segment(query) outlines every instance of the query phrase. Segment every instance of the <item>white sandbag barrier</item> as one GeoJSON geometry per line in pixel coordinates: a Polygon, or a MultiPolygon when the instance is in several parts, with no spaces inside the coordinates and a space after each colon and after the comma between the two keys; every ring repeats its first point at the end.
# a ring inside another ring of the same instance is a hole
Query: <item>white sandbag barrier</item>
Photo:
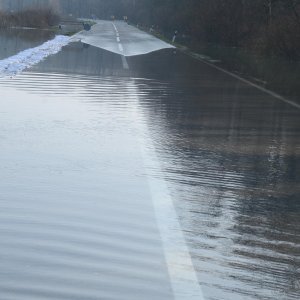
{"type": "Polygon", "coordinates": [[[50,40],[39,46],[32,48],[27,49],[15,55],[0,61],[0,77],[13,76],[29,68],[38,63],[47,57],[55,54],[59,52],[65,46],[70,42],[70,37],[61,35],[57,35],[54,39],[50,40]]]}

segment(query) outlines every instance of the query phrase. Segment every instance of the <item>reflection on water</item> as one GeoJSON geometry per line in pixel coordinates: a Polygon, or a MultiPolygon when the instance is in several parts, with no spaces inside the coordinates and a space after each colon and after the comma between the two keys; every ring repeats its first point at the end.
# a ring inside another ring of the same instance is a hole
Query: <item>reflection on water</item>
{"type": "Polygon", "coordinates": [[[48,72],[91,75],[116,76],[122,76],[128,74],[127,70],[123,69],[121,57],[120,56],[107,51],[101,51],[97,48],[84,43],[71,43],[66,47],[65,51],[60,52],[55,56],[50,57],[45,61],[33,68],[33,71],[42,72],[48,72]]]}
{"type": "MultiPolygon", "coordinates": [[[[43,266],[39,265],[50,282],[41,284],[34,272],[37,263],[32,254],[39,250],[27,246],[26,251],[30,257],[19,262],[26,267],[24,274],[29,274],[33,281],[37,280],[36,294],[21,286],[15,286],[16,282],[22,282],[22,276],[14,274],[8,263],[1,270],[2,277],[9,273],[10,286],[5,291],[13,296],[26,290],[26,299],[51,299],[51,289],[57,282],[53,266],[53,257],[68,259],[63,269],[69,271],[76,258],[76,278],[71,276],[65,284],[60,283],[55,291],[60,291],[64,299],[69,299],[72,283],[81,281],[80,269],[86,277],[82,285],[76,286],[76,292],[91,290],[84,299],[93,299],[99,290],[90,274],[104,269],[100,266],[93,267],[100,255],[89,248],[99,243],[98,235],[103,234],[103,223],[96,219],[97,210],[89,217],[89,209],[94,209],[98,193],[106,195],[117,193],[120,205],[137,206],[136,215],[143,214],[137,219],[142,225],[144,216],[138,202],[122,201],[123,192],[130,186],[128,196],[143,195],[142,187],[135,191],[136,187],[145,184],[140,180],[142,164],[136,151],[135,128],[131,112],[137,102],[129,99],[138,99],[140,110],[144,115],[167,181],[169,185],[201,285],[206,299],[298,299],[300,295],[300,263],[299,259],[300,243],[300,144],[300,111],[189,58],[169,50],[128,59],[130,70],[124,70],[119,56],[91,47],[85,47],[81,44],[72,44],[59,53],[36,66],[32,73],[27,73],[12,80],[8,79],[0,81],[1,89],[14,90],[32,97],[27,99],[22,98],[22,108],[27,108],[28,120],[23,124],[35,130],[35,138],[30,142],[38,148],[32,159],[39,153],[40,141],[46,147],[55,147],[56,151],[65,151],[72,157],[64,156],[60,165],[46,165],[36,173],[45,188],[50,186],[42,178],[44,167],[54,175],[52,184],[58,184],[60,179],[66,180],[74,170],[82,184],[70,194],[67,190],[63,201],[64,207],[73,205],[70,197],[75,197],[75,212],[82,210],[81,219],[77,220],[64,209],[60,214],[60,225],[50,222],[54,207],[42,215],[48,227],[34,228],[43,221],[27,211],[28,220],[11,219],[11,215],[20,213],[21,195],[16,196],[12,174],[17,173],[22,182],[30,183],[30,164],[26,180],[17,172],[18,164],[13,163],[1,169],[17,200],[10,208],[15,206],[16,211],[9,210],[2,214],[0,219],[5,225],[0,234],[8,234],[16,225],[11,223],[18,221],[18,226],[30,225],[28,232],[39,234],[47,233],[57,243],[61,243],[60,237],[55,236],[57,225],[64,234],[74,233],[68,238],[66,247],[46,256],[43,266]],[[42,100],[47,105],[58,132],[62,130],[67,143],[50,134],[48,122],[31,111],[30,105],[37,105],[42,109],[42,100]],[[128,176],[129,182],[117,179],[112,189],[106,172],[128,176]],[[76,195],[81,189],[91,189],[86,207],[76,195]],[[55,122],[55,114],[60,106],[62,111],[55,122]],[[75,142],[73,138],[81,139],[88,144],[75,142]],[[118,185],[125,187],[118,193],[118,185]],[[52,138],[56,143],[49,143],[48,138],[52,138]],[[35,128],[36,119],[41,126],[35,128]],[[85,244],[84,234],[89,235],[85,244]],[[68,111],[72,114],[65,120],[66,116],[68,111]],[[119,155],[120,159],[110,160],[119,155]],[[69,253],[77,254],[72,258],[69,253]]],[[[144,243],[143,252],[156,247],[157,241],[150,224],[151,218],[145,220],[149,230],[145,240],[139,235],[136,241],[144,243]]],[[[166,277],[156,278],[154,266],[145,276],[159,290],[166,277]]],[[[31,188],[29,184],[26,188],[26,200],[32,210],[39,199],[30,200],[31,188]]],[[[135,268],[129,268],[132,275],[142,271],[141,262],[135,262],[135,268]]],[[[20,142],[27,140],[23,133],[23,128],[19,127],[20,142]]],[[[152,265],[155,261],[152,250],[147,254],[152,265]]],[[[22,155],[17,150],[16,157],[22,165],[22,155]]],[[[11,140],[1,141],[9,149],[11,140]]],[[[26,242],[22,241],[18,245],[20,252],[26,242]]],[[[2,137],[9,137],[2,127],[2,137]]],[[[32,149],[29,142],[25,152],[32,149]]],[[[2,249],[3,258],[9,254],[2,249]]],[[[115,299],[126,297],[114,294],[115,299]]],[[[6,237],[9,245],[13,237],[6,237]]],[[[108,240],[119,237],[113,234],[108,240]]],[[[12,98],[6,92],[7,101],[12,98]]],[[[43,250],[50,246],[42,244],[43,250]]],[[[163,300],[166,295],[158,294],[163,300]]],[[[18,117],[23,115],[21,108],[18,117]]],[[[100,205],[98,209],[106,209],[100,205]]]]}

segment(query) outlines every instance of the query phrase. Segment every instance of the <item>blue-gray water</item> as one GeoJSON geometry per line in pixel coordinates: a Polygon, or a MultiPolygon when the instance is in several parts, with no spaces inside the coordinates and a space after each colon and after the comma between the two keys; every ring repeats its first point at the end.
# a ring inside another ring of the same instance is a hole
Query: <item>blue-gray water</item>
{"type": "MultiPolygon", "coordinates": [[[[204,295],[205,299],[298,299],[300,295],[300,139],[300,111],[232,78],[181,54],[168,50],[128,59],[130,70],[124,70],[120,56],[79,43],[67,46],[64,50],[17,77],[0,79],[0,177],[0,299],[141,299],[171,299],[171,294],[156,222],[153,218],[151,196],[147,183],[139,142],[144,126],[156,149],[158,160],[171,193],[204,295]]],[[[28,41],[19,33],[17,39],[19,45],[28,41]]],[[[11,54],[17,53],[15,47],[10,43],[11,54]]]]}

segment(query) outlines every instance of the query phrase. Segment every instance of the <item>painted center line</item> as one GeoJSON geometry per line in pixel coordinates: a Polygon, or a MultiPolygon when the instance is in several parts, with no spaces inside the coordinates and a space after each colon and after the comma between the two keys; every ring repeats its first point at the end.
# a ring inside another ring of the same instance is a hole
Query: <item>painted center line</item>
{"type": "MultiPolygon", "coordinates": [[[[120,36],[117,28],[115,24],[113,22],[112,24],[116,33],[116,38],[118,45],[118,47],[120,52],[124,52],[124,49],[121,43],[120,36]]],[[[123,67],[126,71],[127,69],[128,71],[129,67],[126,57],[122,54],[121,53],[121,58],[123,67]]]]}
{"type": "Polygon", "coordinates": [[[124,69],[128,70],[129,68],[129,67],[126,57],[123,55],[121,55],[122,62],[123,66],[124,69]]]}
{"type": "Polygon", "coordinates": [[[118,46],[120,51],[123,52],[124,52],[124,48],[123,48],[122,44],[119,43],[118,46]]]}
{"type": "Polygon", "coordinates": [[[114,23],[112,23],[113,26],[116,32],[118,32],[118,30],[114,23]]]}

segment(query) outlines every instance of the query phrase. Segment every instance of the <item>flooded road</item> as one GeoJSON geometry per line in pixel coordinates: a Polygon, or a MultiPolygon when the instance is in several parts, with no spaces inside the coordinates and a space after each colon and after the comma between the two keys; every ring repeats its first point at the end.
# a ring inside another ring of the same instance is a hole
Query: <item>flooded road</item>
{"type": "MultiPolygon", "coordinates": [[[[299,299],[300,292],[300,110],[204,64],[171,49],[140,56],[127,58],[129,68],[125,69],[120,56],[82,43],[73,43],[17,77],[0,79],[0,139],[1,143],[0,188],[0,299],[173,299],[168,254],[162,244],[161,224],[170,222],[169,217],[153,217],[156,208],[150,183],[157,178],[165,182],[174,203],[204,299],[299,299]],[[149,173],[147,150],[155,149],[155,163],[149,173]]],[[[9,44],[12,55],[19,51],[9,44]]]]}

